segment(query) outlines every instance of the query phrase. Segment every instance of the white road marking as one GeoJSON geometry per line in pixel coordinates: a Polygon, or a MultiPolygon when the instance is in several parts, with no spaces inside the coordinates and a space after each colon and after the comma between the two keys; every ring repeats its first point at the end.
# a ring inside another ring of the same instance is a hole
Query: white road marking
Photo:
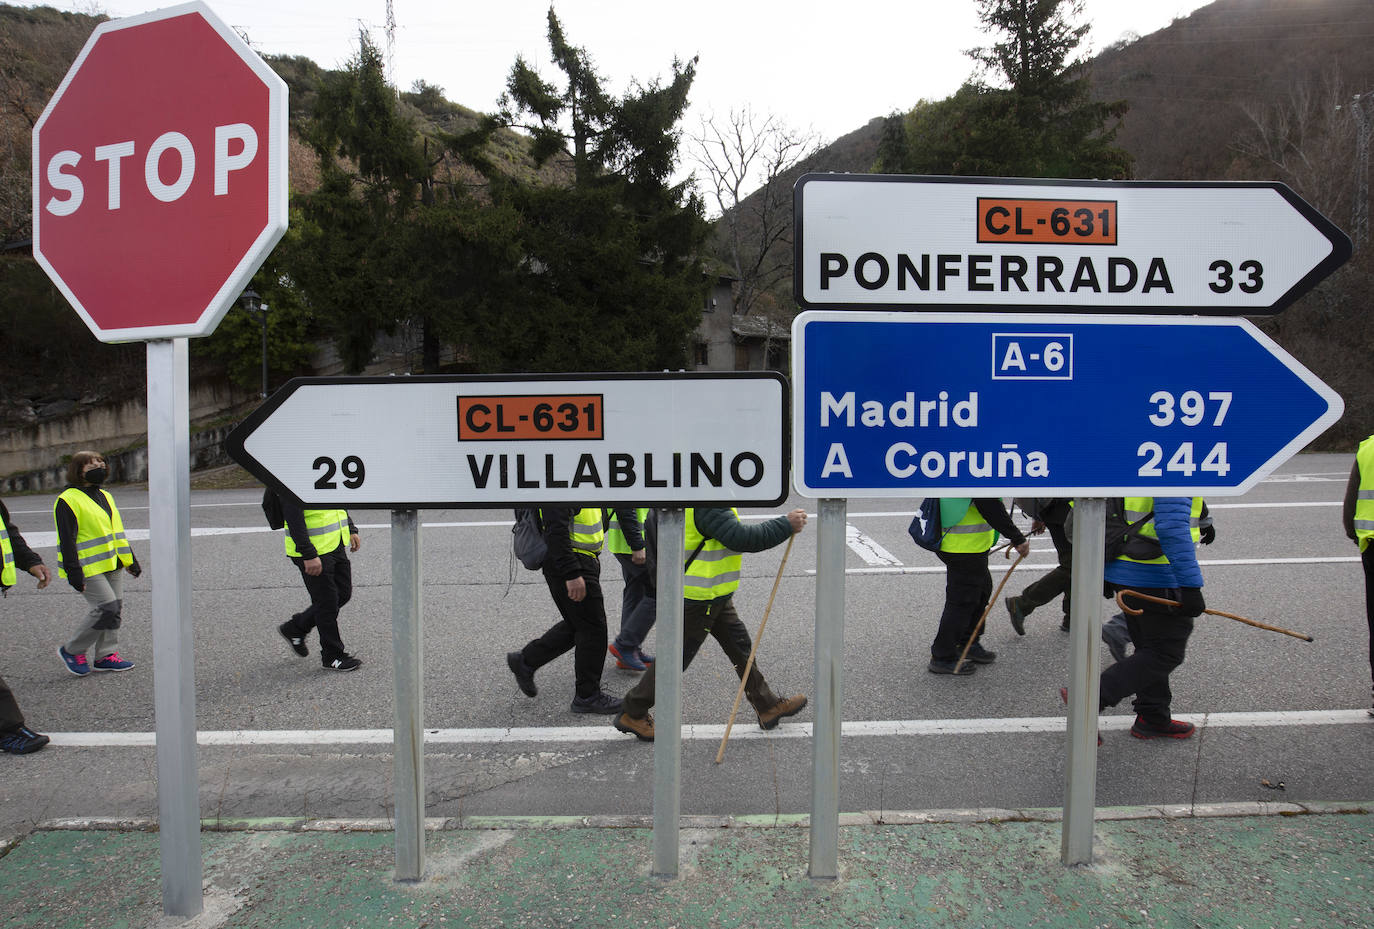
{"type": "Polygon", "coordinates": [[[902,562],[884,548],[875,540],[862,532],[852,524],[846,523],[846,545],[869,565],[896,566],[901,566],[902,562]]]}
{"type": "MultiPolygon", "coordinates": [[[[842,724],[843,737],[914,737],[952,735],[992,735],[1065,732],[1066,717],[1024,717],[930,720],[852,721],[842,724]]],[[[433,745],[595,742],[625,741],[629,737],[607,725],[552,727],[441,729],[425,729],[424,742],[433,745]]],[[[345,729],[341,730],[230,730],[197,732],[199,746],[330,745],[393,744],[392,729],[345,729]]],[[[1178,714],[1177,718],[1204,728],[1259,728],[1370,724],[1366,709],[1348,710],[1296,711],[1178,714]]],[[[155,732],[60,732],[48,734],[55,747],[154,747],[155,732]]],[[[812,723],[787,723],[768,733],[748,726],[732,729],[732,739],[812,738],[812,723]]],[[[692,741],[720,741],[725,725],[683,725],[682,739],[692,741]]],[[[1133,722],[1133,716],[1102,716],[1099,725],[1102,730],[1127,730],[1133,722]]]]}

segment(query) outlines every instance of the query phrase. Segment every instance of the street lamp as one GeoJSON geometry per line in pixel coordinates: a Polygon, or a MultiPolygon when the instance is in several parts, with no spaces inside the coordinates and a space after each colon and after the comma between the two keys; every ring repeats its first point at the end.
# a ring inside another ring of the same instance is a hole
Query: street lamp
{"type": "Polygon", "coordinates": [[[268,305],[262,302],[258,294],[251,289],[244,291],[240,298],[243,308],[258,319],[260,325],[261,337],[262,376],[261,385],[261,398],[265,399],[267,395],[268,377],[267,346],[267,321],[268,305]]]}

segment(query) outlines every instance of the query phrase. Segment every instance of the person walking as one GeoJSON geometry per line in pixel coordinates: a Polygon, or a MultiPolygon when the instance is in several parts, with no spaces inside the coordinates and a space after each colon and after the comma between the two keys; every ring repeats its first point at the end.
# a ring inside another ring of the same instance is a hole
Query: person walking
{"type": "Polygon", "coordinates": [[[281,499],[286,534],[284,551],[299,570],[311,602],[309,606],[278,626],[279,632],[297,657],[308,657],[309,651],[305,639],[313,629],[318,632],[321,662],[325,669],[350,673],[360,667],[362,661],[346,651],[338,626],[340,609],[351,600],[353,585],[351,563],[347,553],[359,551],[361,544],[360,533],[345,509],[305,509],[286,499],[281,499]]]}
{"type": "MultiPolygon", "coordinates": [[[[802,508],[754,526],[744,526],[735,508],[686,508],[684,550],[690,553],[684,572],[683,646],[682,665],[685,672],[708,635],[715,638],[739,677],[745,680],[745,695],[756,712],[761,729],[775,729],[782,719],[796,715],[808,704],[803,694],[780,698],[774,693],[760,671],[756,660],[745,677],[745,668],[754,643],[735,609],[733,599],[739,584],[743,552],[757,552],[772,548],[804,529],[808,517],[802,508]]],[[[615,728],[645,741],[654,741],[654,722],[649,710],[655,702],[656,664],[649,667],[624,698],[622,711],[612,720],[615,728]]]]}
{"type": "Polygon", "coordinates": [[[1062,594],[1062,615],[1060,629],[1066,631],[1070,629],[1072,546],[1064,525],[1071,511],[1071,501],[1067,498],[1017,498],[1013,504],[1021,507],[1032,519],[1031,532],[1032,537],[1048,530],[1057,555],[1057,564],[1050,572],[1028,585],[1019,595],[1006,597],[1003,602],[1009,614],[1012,627],[1018,636],[1025,636],[1025,620],[1036,608],[1044,606],[1062,594]]]}
{"type": "MultiPolygon", "coordinates": [[[[38,555],[33,552],[11,520],[10,514],[4,503],[0,501],[0,594],[15,586],[19,571],[25,571],[37,579],[37,589],[42,590],[51,582],[51,574],[38,555]]],[[[28,727],[24,716],[12,691],[4,679],[0,676],[0,751],[12,754],[28,754],[40,750],[50,742],[49,736],[37,732],[28,727]]]]}
{"type": "Polygon", "coordinates": [[[1171,673],[1184,662],[1187,642],[1194,628],[1194,618],[1204,612],[1203,578],[1197,559],[1190,523],[1195,509],[1200,507],[1200,498],[1176,497],[1127,497],[1124,501],[1127,523],[1133,523],[1150,513],[1154,514],[1127,543],[1124,553],[1105,566],[1105,582],[1115,592],[1127,589],[1180,603],[1175,608],[1140,599],[1126,601],[1143,612],[1125,618],[1136,651],[1100,672],[1099,710],[1111,707],[1132,694],[1136,718],[1130,731],[1138,739],[1187,738],[1196,730],[1192,723],[1172,719],[1171,673]]]}
{"type": "Polygon", "coordinates": [[[579,714],[610,714],[620,711],[621,699],[603,692],[601,682],[607,652],[608,636],[598,557],[605,543],[604,515],[602,508],[544,508],[539,511],[548,552],[541,570],[561,619],[536,639],[505,656],[521,692],[532,698],[538,695],[534,672],[570,650],[574,652],[574,695],[569,710],[579,714]]]}
{"type": "Polygon", "coordinates": [[[1371,707],[1367,712],[1374,717],[1374,544],[1370,544],[1374,536],[1374,436],[1370,436],[1360,443],[1347,485],[1342,508],[1342,520],[1347,537],[1357,544],[1362,562],[1365,585],[1366,614],[1369,637],[1369,657],[1371,676],[1371,707]]]}
{"type": "Polygon", "coordinates": [[[943,498],[940,502],[942,537],[937,555],[946,568],[945,600],[936,634],[930,648],[931,656],[928,669],[931,673],[964,676],[974,674],[977,665],[994,663],[996,654],[981,644],[983,630],[976,628],[994,592],[989,563],[989,553],[1001,535],[1006,535],[1014,549],[1023,556],[1029,553],[1029,543],[1011,519],[1002,500],[995,498],[943,498]],[[971,638],[965,660],[961,665],[959,660],[971,638]]]}
{"type": "MultiPolygon", "coordinates": [[[[1101,637],[1115,661],[1121,661],[1127,656],[1132,645],[1125,614],[1118,611],[1104,623],[1101,630],[1101,637]]],[[[1192,511],[1190,518],[1190,534],[1195,544],[1209,545],[1215,540],[1216,534],[1213,521],[1205,501],[1200,498],[1193,498],[1192,511]]]]}
{"type": "Polygon", "coordinates": [[[100,452],[82,450],[73,455],[66,468],[67,485],[54,503],[53,512],[58,544],[58,574],[84,596],[89,608],[77,623],[71,637],[56,650],[68,672],[81,677],[93,671],[116,672],[131,670],[136,665],[118,654],[118,630],[122,623],[122,598],[123,572],[138,578],[142,569],[125,535],[121,515],[110,493],[101,487],[109,475],[107,464],[100,452]]]}
{"type": "Polygon", "coordinates": [[[612,511],[606,535],[606,548],[613,554],[621,569],[624,584],[619,633],[607,647],[618,669],[639,673],[644,671],[655,659],[642,651],[642,645],[656,618],[655,580],[648,566],[646,549],[643,537],[643,524],[649,512],[648,508],[635,508],[633,520],[621,520],[621,510],[612,511]]]}

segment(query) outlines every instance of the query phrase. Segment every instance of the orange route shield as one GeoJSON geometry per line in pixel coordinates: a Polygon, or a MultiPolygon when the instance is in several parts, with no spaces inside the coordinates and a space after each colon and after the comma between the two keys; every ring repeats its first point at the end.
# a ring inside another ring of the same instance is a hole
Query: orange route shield
{"type": "Polygon", "coordinates": [[[602,439],[604,426],[602,394],[541,395],[486,395],[457,397],[458,441],[589,439],[602,439]]]}
{"type": "Polygon", "coordinates": [[[978,243],[1069,243],[1085,245],[1117,245],[1117,202],[1113,200],[1077,200],[990,198],[977,198],[977,213],[978,243]]]}

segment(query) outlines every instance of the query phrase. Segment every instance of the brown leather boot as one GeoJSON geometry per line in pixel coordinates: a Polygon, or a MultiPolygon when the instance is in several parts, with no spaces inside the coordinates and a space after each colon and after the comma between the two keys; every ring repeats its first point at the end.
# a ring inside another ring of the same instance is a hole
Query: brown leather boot
{"type": "Polygon", "coordinates": [[[622,712],[614,718],[613,725],[619,731],[635,735],[638,740],[653,742],[655,737],[653,715],[648,713],[644,718],[633,718],[622,712]]]}
{"type": "Polygon", "coordinates": [[[780,700],[767,710],[758,713],[760,727],[765,730],[771,730],[777,727],[783,718],[792,716],[800,712],[807,704],[807,698],[802,695],[795,695],[780,700]]]}

